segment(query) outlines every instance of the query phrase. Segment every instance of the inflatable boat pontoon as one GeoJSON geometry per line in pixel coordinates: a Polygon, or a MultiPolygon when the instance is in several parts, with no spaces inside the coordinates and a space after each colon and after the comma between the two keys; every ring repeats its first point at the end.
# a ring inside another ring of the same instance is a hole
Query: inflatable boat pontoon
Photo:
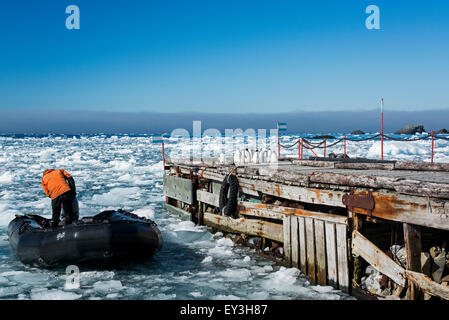
{"type": "Polygon", "coordinates": [[[9,223],[8,234],[10,243],[19,260],[25,264],[30,264],[48,267],[64,263],[76,264],[80,263],[97,262],[107,264],[128,261],[142,261],[150,258],[162,248],[162,236],[155,222],[150,220],[122,210],[115,211],[105,211],[95,216],[83,218],[69,225],[54,227],[49,227],[49,220],[37,215],[28,215],[18,216],[9,223]]]}

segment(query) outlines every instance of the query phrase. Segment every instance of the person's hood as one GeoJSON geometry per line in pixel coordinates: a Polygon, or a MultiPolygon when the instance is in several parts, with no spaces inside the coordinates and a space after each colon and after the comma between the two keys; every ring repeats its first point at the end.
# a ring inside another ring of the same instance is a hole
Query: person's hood
{"type": "Polygon", "coordinates": [[[53,169],[49,169],[45,171],[43,175],[44,176],[49,173],[55,170],[53,169]]]}

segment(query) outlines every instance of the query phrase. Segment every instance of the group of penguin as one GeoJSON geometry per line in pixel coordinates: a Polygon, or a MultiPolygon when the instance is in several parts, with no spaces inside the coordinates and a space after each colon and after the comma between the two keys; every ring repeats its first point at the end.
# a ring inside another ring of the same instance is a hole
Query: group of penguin
{"type": "MultiPolygon", "coordinates": [[[[278,155],[276,151],[270,150],[250,150],[246,149],[244,150],[236,151],[234,155],[234,164],[237,165],[250,164],[273,163],[278,163],[278,155]]],[[[225,160],[223,153],[220,157],[220,161],[222,162],[225,160]]]]}

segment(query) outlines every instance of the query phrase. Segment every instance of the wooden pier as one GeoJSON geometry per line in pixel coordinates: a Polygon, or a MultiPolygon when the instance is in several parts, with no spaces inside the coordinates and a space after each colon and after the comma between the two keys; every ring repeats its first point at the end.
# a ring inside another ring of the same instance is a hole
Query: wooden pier
{"type": "Polygon", "coordinates": [[[164,192],[167,210],[189,214],[193,222],[209,226],[226,233],[237,235],[239,241],[245,244],[250,237],[258,240],[256,246],[261,253],[284,265],[298,268],[307,275],[313,284],[330,285],[361,298],[376,299],[390,298],[403,299],[449,299],[449,288],[443,278],[447,261],[445,245],[449,243],[449,164],[427,163],[403,161],[376,161],[364,159],[328,159],[301,160],[290,158],[281,158],[276,166],[267,164],[235,167],[228,158],[228,164],[222,164],[216,159],[189,160],[167,159],[165,170],[169,173],[164,176],[164,192]],[[235,217],[220,215],[219,196],[223,180],[230,173],[237,175],[239,186],[237,213],[235,217]],[[373,293],[361,287],[361,280],[369,264],[382,274],[382,285],[390,294],[373,293]],[[392,245],[400,245],[406,249],[406,263],[401,263],[391,251],[392,245]],[[427,260],[429,250],[434,255],[427,260]],[[444,255],[444,264],[440,261],[444,255]]]}

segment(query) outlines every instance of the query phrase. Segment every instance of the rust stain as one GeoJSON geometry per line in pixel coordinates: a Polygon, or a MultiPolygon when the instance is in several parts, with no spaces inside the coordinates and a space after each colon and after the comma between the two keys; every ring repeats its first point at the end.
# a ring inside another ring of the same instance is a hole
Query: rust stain
{"type": "Polygon", "coordinates": [[[279,197],[281,194],[281,189],[280,185],[277,185],[276,188],[276,193],[279,197]]]}
{"type": "MultiPolygon", "coordinates": [[[[394,196],[383,195],[373,194],[375,201],[375,207],[373,211],[373,215],[380,218],[389,219],[393,219],[398,218],[401,214],[408,213],[419,213],[422,211],[428,211],[428,206],[424,204],[419,204],[405,201],[401,200],[394,196]]],[[[362,214],[369,214],[366,210],[358,208],[355,211],[362,214]]]]}

